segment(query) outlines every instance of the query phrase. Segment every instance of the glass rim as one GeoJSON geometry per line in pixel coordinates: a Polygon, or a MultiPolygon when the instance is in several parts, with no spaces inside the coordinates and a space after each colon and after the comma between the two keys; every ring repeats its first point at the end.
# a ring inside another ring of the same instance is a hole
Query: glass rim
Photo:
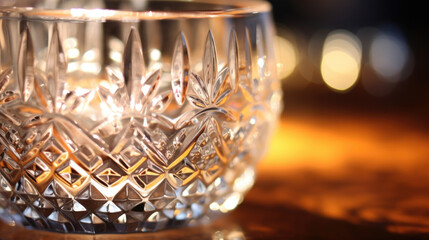
{"type": "Polygon", "coordinates": [[[29,6],[12,0],[12,4],[4,6],[0,5],[0,18],[23,18],[35,20],[57,20],[80,21],[100,21],[113,20],[127,22],[146,20],[181,19],[194,19],[220,17],[239,17],[245,15],[253,15],[271,11],[271,3],[261,0],[178,0],[174,1],[168,0],[150,0],[147,2],[170,2],[190,4],[198,3],[211,5],[214,8],[205,10],[189,10],[185,11],[165,10],[128,10],[101,8],[77,8],[55,9],[29,6]],[[222,9],[217,8],[222,7],[222,9]]]}

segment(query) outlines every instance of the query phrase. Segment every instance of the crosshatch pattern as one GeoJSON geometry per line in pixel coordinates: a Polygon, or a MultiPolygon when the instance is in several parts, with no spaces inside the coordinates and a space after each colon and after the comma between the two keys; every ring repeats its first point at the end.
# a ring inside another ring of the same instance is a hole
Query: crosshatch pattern
{"type": "Polygon", "coordinates": [[[219,64],[214,34],[208,30],[201,59],[190,59],[188,44],[184,33],[179,33],[173,51],[170,71],[160,68],[146,69],[140,35],[135,27],[130,28],[122,56],[122,67],[110,66],[103,70],[107,80],[100,81],[95,88],[74,88],[67,77],[68,62],[57,23],[51,23],[46,61],[41,68],[37,63],[31,27],[24,22],[21,26],[16,67],[1,66],[0,81],[0,215],[3,220],[54,231],[96,233],[150,231],[204,221],[218,213],[224,213],[234,209],[253,184],[255,163],[261,158],[280,108],[279,83],[268,67],[263,30],[258,26],[251,26],[239,32],[231,30],[229,37],[226,64],[219,64]],[[201,70],[192,69],[192,61],[201,61],[201,70]],[[97,120],[87,118],[92,111],[96,113],[97,120]],[[237,35],[245,36],[240,44],[237,35]]]}

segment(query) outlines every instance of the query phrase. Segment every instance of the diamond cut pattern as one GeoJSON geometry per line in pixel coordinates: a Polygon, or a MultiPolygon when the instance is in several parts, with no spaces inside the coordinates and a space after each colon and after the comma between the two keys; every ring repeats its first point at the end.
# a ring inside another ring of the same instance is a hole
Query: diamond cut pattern
{"type": "Polygon", "coordinates": [[[134,179],[134,180],[141,188],[146,189],[150,189],[160,181],[163,177],[163,170],[157,165],[151,161],[147,160],[139,166],[139,168],[133,173],[134,179]]]}
{"type": "Polygon", "coordinates": [[[120,156],[123,157],[127,167],[132,167],[136,164],[147,159],[147,155],[143,150],[141,145],[136,141],[132,141],[127,147],[120,152],[120,156]]]}
{"type": "Polygon", "coordinates": [[[87,177],[86,175],[87,175],[74,161],[68,160],[68,161],[59,167],[56,171],[57,176],[59,176],[62,180],[66,181],[69,185],[74,186],[79,186],[84,182],[87,177]]]}
{"type": "Polygon", "coordinates": [[[6,152],[2,152],[0,155],[0,165],[2,173],[4,173],[6,178],[12,179],[16,177],[18,172],[19,172],[20,167],[18,163],[15,162],[6,152]]]}
{"type": "Polygon", "coordinates": [[[189,160],[186,157],[185,159],[175,166],[171,171],[175,180],[177,185],[181,186],[185,185],[197,177],[199,173],[199,171],[195,165],[189,160]]]}
{"type": "Polygon", "coordinates": [[[105,184],[110,186],[111,185],[115,185],[113,184],[120,180],[121,176],[121,175],[117,173],[117,172],[110,168],[109,168],[105,170],[98,174],[97,173],[97,178],[104,182],[105,184]]]}
{"type": "Polygon", "coordinates": [[[31,163],[29,163],[25,166],[25,170],[28,175],[36,182],[40,182],[41,181],[49,175],[50,171],[50,167],[39,158],[36,157],[31,163]]]}
{"type": "Polygon", "coordinates": [[[212,31],[208,32],[200,61],[193,62],[188,51],[188,43],[184,33],[179,33],[174,46],[170,73],[164,73],[166,67],[146,69],[144,51],[138,29],[132,26],[124,46],[121,67],[106,66],[106,81],[102,81],[95,90],[69,86],[65,42],[62,38],[61,27],[56,23],[52,24],[46,51],[47,58],[40,70],[36,70],[35,47],[29,26],[23,22],[19,41],[17,75],[12,67],[0,68],[0,201],[16,207],[16,213],[38,228],[64,232],[102,233],[111,231],[126,232],[154,230],[199,218],[207,212],[213,202],[219,205],[233,192],[233,177],[226,178],[226,171],[234,172],[232,160],[242,161],[241,166],[252,167],[247,153],[252,152],[252,141],[263,146],[269,117],[263,116],[270,114],[260,96],[266,84],[270,93],[273,87],[266,82],[268,67],[265,45],[261,28],[257,26],[252,37],[248,30],[243,38],[239,38],[234,30],[230,32],[226,56],[219,56],[212,31]],[[98,104],[108,116],[98,122],[85,119],[98,104]],[[255,52],[262,65],[257,68],[253,66],[255,52]],[[246,101],[234,99],[234,93],[244,97],[246,101]],[[244,50],[245,60],[240,57],[239,48],[244,50]],[[14,90],[11,84],[11,79],[17,83],[14,90]],[[258,43],[255,50],[252,46],[252,41],[258,43]],[[217,59],[227,60],[222,65],[217,59]],[[194,66],[201,63],[201,70],[194,66]]]}
{"type": "Polygon", "coordinates": [[[53,139],[45,145],[41,150],[42,157],[56,165],[59,165],[68,158],[68,153],[65,149],[56,139],[53,139]]]}
{"type": "Polygon", "coordinates": [[[115,196],[113,200],[114,203],[124,211],[130,211],[142,201],[142,197],[138,192],[138,191],[131,186],[132,185],[127,184],[120,190],[118,192],[115,196]]]}

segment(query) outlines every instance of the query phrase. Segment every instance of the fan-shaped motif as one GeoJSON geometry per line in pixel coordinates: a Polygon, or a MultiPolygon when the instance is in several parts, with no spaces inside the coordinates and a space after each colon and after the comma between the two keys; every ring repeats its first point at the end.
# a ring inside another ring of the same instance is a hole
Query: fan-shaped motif
{"type": "Polygon", "coordinates": [[[113,64],[105,68],[106,79],[93,88],[75,87],[69,78],[67,57],[61,26],[56,23],[51,24],[44,64],[37,64],[36,53],[41,51],[36,47],[30,24],[22,22],[21,26],[16,73],[13,67],[0,68],[0,200],[10,207],[2,207],[2,214],[17,215],[31,225],[56,231],[94,232],[155,230],[169,224],[185,223],[199,218],[207,211],[218,211],[221,204],[236,193],[242,196],[251,184],[234,185],[234,179],[244,172],[241,178],[248,179],[256,153],[252,142],[263,145],[268,132],[264,114],[271,114],[260,94],[267,71],[266,56],[262,30],[258,25],[254,30],[255,36],[250,36],[250,30],[239,34],[233,29],[227,37],[226,53],[218,53],[213,32],[208,31],[201,57],[192,59],[186,35],[180,31],[172,49],[171,69],[157,68],[146,69],[143,45],[138,28],[131,27],[124,45],[121,66],[113,64]],[[96,108],[103,108],[102,117],[88,118],[96,108]],[[251,62],[255,60],[257,54],[258,67],[251,62]],[[236,96],[245,96],[238,101],[236,96]],[[202,69],[195,68],[199,63],[202,69]]]}

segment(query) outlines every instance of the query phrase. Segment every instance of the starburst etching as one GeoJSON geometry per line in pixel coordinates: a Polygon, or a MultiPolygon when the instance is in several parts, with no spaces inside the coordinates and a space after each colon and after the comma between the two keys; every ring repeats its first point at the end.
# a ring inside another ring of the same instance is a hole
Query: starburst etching
{"type": "Polygon", "coordinates": [[[210,211],[218,211],[229,198],[241,199],[243,194],[250,188],[252,176],[244,169],[252,169],[252,142],[262,146],[266,135],[264,121],[267,110],[265,101],[273,90],[266,81],[269,75],[262,31],[258,25],[252,37],[247,29],[244,34],[231,30],[226,42],[226,54],[217,50],[213,33],[208,31],[201,57],[191,60],[191,48],[184,33],[179,32],[173,46],[170,64],[150,65],[163,67],[147,69],[138,27],[131,27],[124,44],[121,67],[106,66],[104,79],[94,88],[75,87],[70,78],[61,25],[57,23],[46,23],[50,26],[48,44],[42,51],[32,35],[31,24],[23,21],[20,26],[16,68],[10,66],[0,67],[0,201],[1,215],[21,219],[34,227],[63,232],[78,232],[93,233],[151,231],[178,224],[185,224],[200,218],[210,211]],[[101,116],[90,122],[86,115],[93,109],[102,108],[101,116]]]}
{"type": "Polygon", "coordinates": [[[98,87],[98,93],[104,104],[106,104],[113,113],[121,115],[125,112],[131,112],[137,114],[145,114],[154,112],[159,113],[163,112],[168,105],[172,98],[172,91],[169,90],[159,93],[158,92],[162,70],[158,69],[150,73],[146,73],[140,36],[135,28],[131,28],[124,52],[123,59],[123,70],[121,71],[112,67],[107,67],[107,71],[109,82],[98,87]]]}
{"type": "MultiPolygon", "coordinates": [[[[194,73],[191,73],[191,81],[192,91],[190,91],[187,97],[191,104],[198,108],[202,109],[220,106],[227,101],[233,90],[233,86],[235,87],[235,81],[227,81],[229,72],[229,67],[224,67],[218,73],[217,53],[212,33],[209,30],[205,45],[204,54],[202,63],[203,67],[202,72],[202,77],[194,73]]],[[[235,39],[234,35],[232,35],[232,39],[235,39]]],[[[234,41],[231,45],[235,46],[234,41]]]]}

